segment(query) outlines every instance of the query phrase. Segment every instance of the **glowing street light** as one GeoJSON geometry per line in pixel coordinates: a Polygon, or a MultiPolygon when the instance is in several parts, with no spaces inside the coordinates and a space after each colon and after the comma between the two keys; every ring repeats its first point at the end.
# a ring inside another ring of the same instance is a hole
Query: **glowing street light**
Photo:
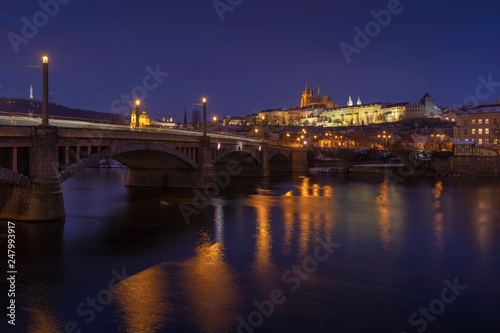
{"type": "Polygon", "coordinates": [[[206,105],[207,99],[205,98],[202,99],[203,105],[203,135],[205,138],[207,134],[206,113],[206,105]]]}
{"type": "Polygon", "coordinates": [[[42,69],[43,67],[43,90],[42,111],[42,119],[41,126],[48,126],[49,124],[48,118],[49,108],[49,103],[48,105],[49,97],[49,83],[48,76],[49,72],[48,61],[48,56],[43,56],[42,60],[43,62],[42,69]]]}

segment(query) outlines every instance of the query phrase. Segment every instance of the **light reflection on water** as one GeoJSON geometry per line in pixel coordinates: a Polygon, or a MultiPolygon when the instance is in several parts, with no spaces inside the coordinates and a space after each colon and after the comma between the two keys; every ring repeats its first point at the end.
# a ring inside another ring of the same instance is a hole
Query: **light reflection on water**
{"type": "Polygon", "coordinates": [[[302,332],[310,330],[312,320],[316,331],[330,331],[331,326],[342,327],[342,332],[366,331],[363,321],[369,321],[372,331],[400,331],[408,328],[408,315],[440,294],[442,279],[458,276],[470,286],[464,301],[432,325],[437,332],[458,332],[447,327],[457,327],[457,320],[482,322],[481,332],[486,332],[496,322],[489,318],[493,301],[482,298],[484,291],[498,290],[494,276],[499,273],[500,219],[500,187],[498,181],[472,182],[465,180],[408,180],[405,184],[391,185],[380,177],[305,177],[278,182],[237,180],[187,225],[179,211],[178,204],[190,202],[191,191],[128,189],[123,188],[123,171],[89,170],[63,186],[68,212],[67,222],[58,226],[19,224],[20,242],[31,243],[21,250],[26,276],[18,282],[25,291],[18,296],[23,309],[20,315],[28,332],[55,332],[68,321],[75,321],[87,332],[216,332],[235,331],[238,317],[244,317],[255,310],[253,300],[266,300],[273,289],[281,288],[288,298],[257,331],[262,332],[302,332]],[[123,289],[93,323],[87,325],[73,310],[81,301],[106,287],[111,269],[125,267],[131,277],[116,286],[123,289]],[[319,238],[342,244],[331,258],[319,264],[318,269],[293,294],[281,278],[283,273],[312,254],[319,238]],[[473,305],[477,315],[464,316],[473,305]],[[81,199],[85,199],[86,209],[81,209],[81,199]]]}

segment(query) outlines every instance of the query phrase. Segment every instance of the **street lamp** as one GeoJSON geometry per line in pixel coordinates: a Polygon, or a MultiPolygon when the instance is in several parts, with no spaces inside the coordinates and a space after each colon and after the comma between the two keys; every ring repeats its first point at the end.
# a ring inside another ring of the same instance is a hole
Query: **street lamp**
{"type": "Polygon", "coordinates": [[[207,135],[206,120],[206,105],[207,99],[205,98],[202,99],[203,105],[203,136],[205,136],[207,135]]]}
{"type": "Polygon", "coordinates": [[[42,111],[42,121],[41,126],[45,126],[49,125],[48,116],[48,112],[49,104],[48,106],[49,86],[48,75],[49,71],[48,62],[48,56],[43,56],[42,60],[43,62],[42,69],[43,67],[43,90],[42,111]]]}
{"type": "Polygon", "coordinates": [[[217,118],[215,115],[213,118],[213,131],[216,132],[217,128],[217,118]]]}

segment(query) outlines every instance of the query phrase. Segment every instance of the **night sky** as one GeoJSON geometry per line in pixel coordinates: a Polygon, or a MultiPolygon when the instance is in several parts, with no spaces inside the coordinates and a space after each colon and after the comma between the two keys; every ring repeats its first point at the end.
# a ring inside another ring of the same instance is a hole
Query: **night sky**
{"type": "MultiPolygon", "coordinates": [[[[480,76],[500,83],[499,55],[500,3],[492,0],[460,1],[403,0],[388,25],[372,38],[369,44],[352,55],[349,65],[340,47],[342,41],[354,46],[355,26],[364,30],[367,23],[376,19],[369,12],[385,10],[392,1],[328,1],[324,0],[292,1],[246,0],[224,12],[222,22],[211,0],[123,1],[72,0],[59,7],[59,11],[25,43],[19,45],[16,53],[8,36],[10,32],[22,36],[23,16],[33,23],[33,16],[42,9],[36,0],[2,1],[1,18],[0,96],[29,98],[29,85],[33,83],[36,99],[41,100],[41,70],[12,86],[7,86],[37,69],[26,65],[40,65],[42,55],[48,54],[51,71],[50,82],[54,102],[69,106],[106,112],[120,112],[125,105],[113,103],[121,94],[129,95],[134,87],[142,86],[147,66],[169,73],[157,87],[148,92],[144,102],[150,115],[177,114],[182,117],[185,103],[189,114],[203,96],[208,98],[208,114],[221,117],[226,115],[241,116],[269,108],[288,108],[300,106],[300,96],[307,78],[315,92],[319,84],[323,95],[329,94],[336,104],[345,105],[350,94],[355,101],[359,95],[364,103],[392,101],[399,102],[419,100],[428,90],[438,106],[461,105],[468,96],[475,96],[480,76]]],[[[491,103],[500,97],[500,84],[481,90],[480,102],[491,103]]],[[[220,0],[222,4],[230,2],[237,4],[238,0],[220,0]]]]}

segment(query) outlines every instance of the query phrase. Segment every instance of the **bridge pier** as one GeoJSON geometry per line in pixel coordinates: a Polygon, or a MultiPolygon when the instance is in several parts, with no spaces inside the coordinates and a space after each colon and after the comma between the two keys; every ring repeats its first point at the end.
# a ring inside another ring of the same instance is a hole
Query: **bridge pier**
{"type": "Polygon", "coordinates": [[[308,173],[308,165],[307,150],[303,149],[293,149],[291,153],[292,172],[308,173]]]}
{"type": "Polygon", "coordinates": [[[199,173],[199,177],[197,187],[201,188],[205,188],[210,181],[211,181],[212,175],[214,171],[213,165],[210,164],[211,159],[212,159],[211,142],[210,138],[206,136],[202,136],[200,139],[200,146],[198,159],[200,168],[199,173]]]}
{"type": "Polygon", "coordinates": [[[12,186],[9,192],[9,198],[4,198],[6,202],[0,214],[0,218],[12,220],[31,221],[41,221],[65,219],[65,212],[63,198],[59,180],[57,164],[58,152],[57,144],[58,130],[56,127],[43,126],[35,127],[35,135],[34,144],[32,150],[30,166],[30,177],[32,181],[30,189],[17,186],[12,186]]]}
{"type": "Polygon", "coordinates": [[[268,146],[267,143],[263,143],[262,146],[262,161],[263,173],[263,177],[270,177],[270,173],[269,160],[268,146]]]}

